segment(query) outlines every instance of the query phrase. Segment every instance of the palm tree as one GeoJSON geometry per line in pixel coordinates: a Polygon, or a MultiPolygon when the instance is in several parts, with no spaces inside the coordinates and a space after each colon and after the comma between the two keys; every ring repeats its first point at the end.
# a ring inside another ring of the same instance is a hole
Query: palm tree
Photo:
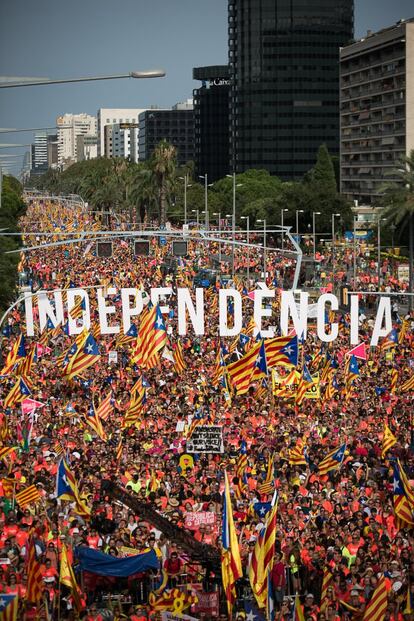
{"type": "Polygon", "coordinates": [[[165,140],[162,140],[155,149],[151,161],[151,167],[159,194],[159,214],[160,226],[165,226],[167,215],[167,206],[174,180],[176,164],[176,150],[174,146],[170,144],[165,140]]]}
{"type": "MultiPolygon", "coordinates": [[[[394,175],[399,179],[393,183],[387,184],[383,189],[383,196],[381,201],[384,206],[383,215],[389,223],[394,223],[401,226],[402,231],[408,224],[409,230],[409,293],[413,292],[414,231],[414,150],[412,150],[409,155],[402,160],[399,167],[394,171],[394,175]]],[[[412,309],[412,296],[409,296],[409,308],[412,309]]]]}
{"type": "Polygon", "coordinates": [[[151,213],[157,202],[158,195],[158,191],[154,183],[153,173],[145,164],[141,164],[139,168],[132,174],[128,180],[128,201],[130,205],[136,208],[139,222],[144,222],[145,218],[149,218],[151,213]]]}

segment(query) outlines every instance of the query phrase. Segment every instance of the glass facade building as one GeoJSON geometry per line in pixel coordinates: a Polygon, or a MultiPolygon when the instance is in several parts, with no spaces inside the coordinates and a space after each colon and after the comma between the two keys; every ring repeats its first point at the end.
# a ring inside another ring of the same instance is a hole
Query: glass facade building
{"type": "Polygon", "coordinates": [[[287,180],[300,178],[314,165],[318,148],[322,143],[326,144],[331,154],[339,154],[339,50],[353,38],[353,0],[228,0],[229,63],[231,78],[230,113],[230,168],[238,173],[250,168],[262,168],[287,180]]]}
{"type": "Polygon", "coordinates": [[[153,109],[142,112],[139,116],[139,160],[141,161],[150,159],[155,148],[161,140],[166,140],[171,144],[176,147],[177,152],[176,156],[177,164],[180,166],[194,160],[194,115],[192,104],[177,104],[172,110],[161,110],[153,109]]]}
{"type": "Polygon", "coordinates": [[[229,70],[227,64],[217,66],[199,67],[193,69],[193,78],[202,82],[201,86],[193,91],[195,150],[195,166],[197,175],[203,175],[207,173],[209,181],[213,182],[225,176],[229,171],[229,95],[230,91],[229,70]]]}

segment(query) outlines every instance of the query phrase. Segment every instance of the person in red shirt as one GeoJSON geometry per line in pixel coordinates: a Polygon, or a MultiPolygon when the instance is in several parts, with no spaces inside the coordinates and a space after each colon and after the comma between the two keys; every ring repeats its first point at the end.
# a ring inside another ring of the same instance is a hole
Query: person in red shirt
{"type": "Polygon", "coordinates": [[[278,611],[282,604],[285,590],[286,582],[286,569],[285,565],[282,560],[283,557],[281,552],[276,551],[274,557],[274,564],[271,573],[271,579],[273,587],[274,597],[275,603],[275,607],[278,611]]]}
{"type": "Polygon", "coordinates": [[[179,574],[181,570],[182,563],[178,556],[177,552],[172,552],[170,556],[164,563],[164,569],[169,577],[168,582],[169,589],[176,586],[178,581],[177,579],[179,574]]]}

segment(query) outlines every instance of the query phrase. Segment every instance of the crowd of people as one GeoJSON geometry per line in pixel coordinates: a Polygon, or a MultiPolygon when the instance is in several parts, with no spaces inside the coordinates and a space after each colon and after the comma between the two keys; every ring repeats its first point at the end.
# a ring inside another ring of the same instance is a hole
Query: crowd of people
{"type": "MultiPolygon", "coordinates": [[[[275,491],[278,497],[277,528],[271,575],[275,621],[288,621],[299,607],[305,621],[361,620],[379,581],[385,575],[388,607],[384,618],[390,621],[414,620],[414,527],[396,520],[393,502],[393,463],[397,457],[411,483],[414,478],[412,391],[399,391],[414,372],[414,315],[394,313],[396,330],[404,321],[405,333],[393,348],[372,347],[351,387],[347,386],[345,355],[350,348],[346,313],[342,319],[340,337],[323,351],[311,324],[300,356],[320,378],[320,398],[296,401],[272,394],[272,381],[253,383],[247,394],[238,395],[214,380],[220,347],[228,364],[237,354],[233,337],[221,341],[217,333],[217,294],[212,287],[205,294],[206,335],[196,337],[191,330],[180,341],[185,368],[176,369],[173,356],[160,353],[158,366],[143,369],[130,357],[134,341],[99,334],[96,310],[91,309],[91,330],[99,348],[99,360],[70,381],[64,375],[60,358],[75,341],[60,327],[25,339],[26,351],[41,343],[27,379],[31,398],[42,405],[24,415],[20,401],[5,409],[4,402],[17,379],[13,369],[1,376],[0,446],[14,448],[0,462],[0,594],[19,594],[18,619],[148,619],[160,614],[150,598],[164,575],[168,588],[187,593],[209,593],[209,606],[186,608],[186,614],[207,621],[229,619],[220,574],[195,561],[176,540],[102,490],[104,480],[111,480],[183,530],[190,530],[197,542],[212,545],[220,554],[224,472],[230,480],[234,520],[243,568],[232,613],[235,621],[251,621],[267,614],[257,609],[249,579],[254,548],[275,491]],[[121,579],[76,573],[75,550],[82,545],[118,558],[155,550],[160,568],[121,579]],[[224,452],[188,454],[186,448],[192,421],[197,418],[222,427],[224,452]],[[67,460],[91,517],[80,515],[75,502],[56,497],[56,479],[62,455],[67,460]],[[32,543],[42,576],[42,597],[35,605],[27,601],[28,557],[32,543]],[[122,423],[138,379],[145,386],[145,405],[134,424],[125,428],[122,423]],[[77,610],[71,590],[61,582],[62,549],[67,550],[77,578],[81,607],[77,610]],[[110,415],[102,421],[103,438],[86,423],[91,407],[111,396],[110,415]],[[321,476],[317,465],[344,442],[347,450],[341,466],[321,476]],[[334,360],[337,389],[330,396],[322,374],[327,360],[334,360]],[[41,498],[22,507],[16,500],[16,494],[34,484],[41,498]],[[397,440],[384,457],[381,446],[386,423],[397,440]],[[297,465],[289,458],[291,449],[306,444],[306,463],[297,465]],[[239,480],[238,459],[243,446],[247,451],[242,486],[239,480]],[[333,578],[322,598],[322,582],[328,569],[333,578]],[[397,385],[390,386],[394,371],[398,372],[397,385]]],[[[161,269],[169,249],[151,241],[151,257],[135,257],[129,240],[120,238],[114,244],[111,258],[99,258],[91,241],[30,250],[22,258],[20,267],[33,291],[88,287],[120,287],[191,286],[193,278],[217,250],[213,242],[204,254],[190,241],[188,255],[180,260],[174,274],[161,269]]],[[[30,203],[21,224],[26,246],[33,245],[32,230],[53,234],[34,242],[43,245],[100,226],[86,210],[39,199],[30,203]]],[[[25,329],[24,309],[18,307],[11,311],[2,327],[2,365],[25,329]]],[[[281,275],[294,271],[293,258],[268,251],[268,285],[280,286],[281,275]]],[[[165,316],[170,354],[177,350],[177,317],[174,311],[165,316]]],[[[236,252],[236,284],[245,293],[246,256],[236,252]]],[[[360,341],[369,341],[371,325],[369,316],[360,315],[360,341]]],[[[246,309],[244,333],[251,336],[252,301],[243,294],[246,309]]],[[[260,249],[251,249],[250,268],[259,272],[263,258],[260,249]]],[[[333,284],[328,255],[320,270],[325,273],[324,285],[333,284]]],[[[351,251],[336,256],[336,266],[345,258],[352,265],[351,251]]],[[[395,280],[384,267],[384,282],[395,280]]],[[[357,277],[361,289],[365,272],[357,277]]]]}

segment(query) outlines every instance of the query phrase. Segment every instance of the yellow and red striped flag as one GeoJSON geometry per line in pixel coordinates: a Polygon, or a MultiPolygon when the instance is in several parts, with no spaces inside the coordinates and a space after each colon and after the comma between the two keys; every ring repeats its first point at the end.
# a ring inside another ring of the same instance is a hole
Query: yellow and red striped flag
{"type": "Polygon", "coordinates": [[[20,507],[23,508],[27,505],[32,503],[36,503],[41,500],[41,496],[36,486],[33,484],[22,490],[16,494],[15,498],[20,507]]]}
{"type": "Polygon", "coordinates": [[[122,437],[121,437],[118,443],[116,450],[116,460],[118,463],[120,462],[122,458],[123,444],[122,437]]]}
{"type": "Polygon", "coordinates": [[[395,394],[397,386],[399,374],[397,369],[396,368],[392,368],[391,373],[390,390],[391,394],[395,394]]]}
{"type": "Polygon", "coordinates": [[[329,569],[325,566],[323,574],[322,588],[321,593],[321,606],[320,608],[323,612],[327,606],[329,602],[328,594],[327,593],[329,588],[333,586],[333,575],[329,569]]]}
{"type": "Polygon", "coordinates": [[[299,439],[295,447],[289,450],[288,455],[288,463],[291,465],[307,465],[306,454],[306,444],[303,439],[299,439]]]}
{"type": "Polygon", "coordinates": [[[264,482],[258,486],[258,492],[262,495],[267,495],[273,493],[275,488],[274,485],[274,456],[273,454],[268,458],[267,471],[266,478],[264,482]]]}
{"type": "Polygon", "coordinates": [[[393,501],[394,511],[398,528],[410,527],[414,525],[414,490],[411,489],[410,484],[398,458],[393,467],[394,474],[393,479],[393,501]]]}
{"type": "Polygon", "coordinates": [[[109,418],[113,411],[113,402],[112,391],[107,396],[99,405],[95,410],[96,412],[96,416],[101,419],[105,421],[109,418]]]}
{"type": "Polygon", "coordinates": [[[7,459],[16,448],[17,447],[3,447],[1,448],[0,449],[0,460],[3,459],[7,459]]]}
{"type": "Polygon", "coordinates": [[[397,439],[396,438],[391,431],[388,425],[385,423],[384,427],[384,431],[382,443],[382,450],[381,455],[382,459],[384,459],[386,455],[387,452],[397,443],[397,439]]]}
{"type": "Polygon", "coordinates": [[[252,563],[249,572],[249,578],[251,587],[259,607],[265,608],[268,594],[268,576],[272,569],[274,560],[274,550],[276,534],[276,525],[277,509],[278,503],[274,502],[272,507],[267,515],[265,525],[261,537],[257,539],[255,547],[255,554],[257,561],[254,568],[252,563]]]}
{"type": "Polygon", "coordinates": [[[295,401],[296,406],[300,406],[303,402],[306,393],[309,388],[313,385],[313,381],[309,371],[305,364],[303,367],[302,373],[300,377],[298,387],[296,392],[295,401]]]}
{"type": "Polygon", "coordinates": [[[384,621],[385,615],[387,609],[388,603],[387,590],[384,576],[382,576],[378,582],[370,600],[365,609],[362,621],[384,621]]]}
{"type": "Polygon", "coordinates": [[[414,391],[414,375],[401,385],[400,390],[402,392],[410,392],[414,391]]]}
{"type": "Polygon", "coordinates": [[[14,494],[15,489],[17,482],[17,480],[12,478],[7,477],[0,480],[3,490],[4,496],[7,498],[12,498],[14,494]]]}
{"type": "Polygon", "coordinates": [[[62,546],[60,562],[60,584],[63,584],[68,587],[71,591],[73,601],[78,612],[82,611],[82,604],[78,589],[78,587],[71,563],[69,562],[68,557],[67,550],[65,545],[63,542],[62,546]]]}
{"type": "Polygon", "coordinates": [[[27,397],[31,395],[31,392],[25,381],[22,377],[17,377],[16,382],[10,391],[6,396],[4,400],[3,405],[4,409],[13,408],[17,404],[27,397]]]}
{"type": "Polygon", "coordinates": [[[342,465],[345,455],[346,447],[346,443],[337,448],[332,451],[319,463],[318,468],[318,475],[323,476],[329,472],[338,468],[342,465]]]}
{"type": "Polygon", "coordinates": [[[17,616],[19,605],[19,597],[17,593],[13,594],[7,593],[1,593],[0,600],[0,621],[17,621],[17,616]]]}
{"type": "Polygon", "coordinates": [[[159,351],[167,344],[167,335],[165,325],[159,305],[149,308],[145,308],[141,314],[142,317],[139,328],[136,348],[131,361],[135,362],[143,368],[154,368],[159,363],[159,351]]]}
{"type": "Polygon", "coordinates": [[[27,568],[27,578],[28,580],[27,585],[26,600],[37,605],[41,599],[44,585],[43,581],[43,577],[40,564],[36,558],[35,544],[33,538],[29,544],[27,568]]]}
{"type": "Polygon", "coordinates": [[[225,486],[223,504],[222,537],[222,579],[224,591],[227,603],[229,617],[231,617],[233,606],[236,600],[236,592],[235,585],[238,579],[243,576],[239,545],[234,525],[230,493],[229,483],[226,470],[225,472],[225,486]]]}
{"type": "Polygon", "coordinates": [[[176,345],[176,346],[173,352],[174,362],[174,366],[177,373],[177,374],[181,373],[186,369],[186,365],[184,359],[182,345],[180,340],[178,338],[176,345]]]}
{"type": "Polygon", "coordinates": [[[74,355],[70,359],[65,369],[65,377],[69,380],[83,372],[93,364],[99,360],[100,354],[98,346],[94,338],[90,333],[86,333],[84,338],[74,355]]]}
{"type": "Polygon", "coordinates": [[[261,343],[258,342],[243,356],[238,360],[228,365],[227,368],[228,376],[232,385],[238,394],[244,394],[248,391],[255,368],[257,357],[261,347],[261,343]]]}

